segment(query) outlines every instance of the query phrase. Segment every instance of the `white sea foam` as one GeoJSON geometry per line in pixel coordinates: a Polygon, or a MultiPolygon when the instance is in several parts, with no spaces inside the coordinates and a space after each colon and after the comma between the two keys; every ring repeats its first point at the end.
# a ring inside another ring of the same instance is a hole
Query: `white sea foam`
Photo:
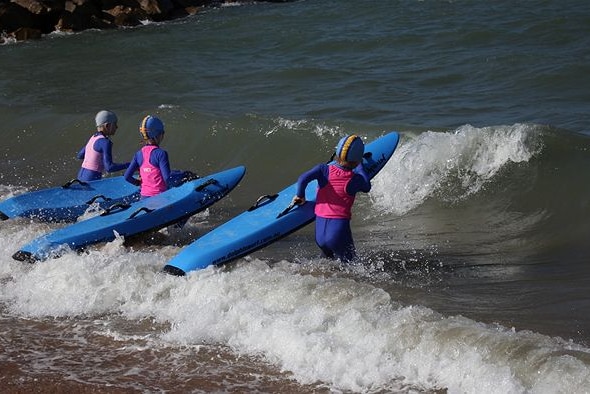
{"type": "Polygon", "coordinates": [[[25,188],[20,186],[14,186],[0,185],[0,201],[3,201],[7,199],[24,193],[28,191],[29,190],[25,188]]]}
{"type": "MultiPolygon", "coordinates": [[[[204,343],[224,344],[239,354],[259,355],[291,374],[301,383],[321,382],[336,390],[373,391],[414,387],[427,390],[445,388],[452,392],[478,392],[501,393],[550,392],[558,386],[561,392],[583,392],[590,384],[590,349],[535,333],[479,323],[460,316],[445,316],[425,307],[400,304],[382,289],[309,266],[305,267],[285,261],[269,266],[264,260],[240,261],[231,269],[208,268],[181,278],[163,274],[158,271],[180,249],[172,246],[151,250],[136,251],[123,245],[121,238],[83,254],[69,253],[58,259],[32,265],[11,261],[8,252],[2,258],[0,300],[12,314],[36,318],[48,316],[61,317],[120,315],[131,320],[150,319],[171,328],[160,333],[159,346],[192,346],[204,343]]],[[[1,237],[15,243],[33,236],[42,229],[28,227],[13,234],[1,229],[1,237]]]]}

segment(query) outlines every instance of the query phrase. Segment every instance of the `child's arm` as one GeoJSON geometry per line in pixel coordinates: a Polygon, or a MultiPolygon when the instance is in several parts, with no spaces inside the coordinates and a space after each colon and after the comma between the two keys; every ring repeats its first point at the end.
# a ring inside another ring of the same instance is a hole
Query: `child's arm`
{"type": "Polygon", "coordinates": [[[171,172],[168,155],[166,151],[162,150],[161,149],[161,153],[158,157],[158,163],[162,176],[166,183],[168,188],[169,188],[171,184],[170,180],[171,172]]]}
{"type": "Polygon", "coordinates": [[[85,156],[85,147],[86,146],[82,147],[80,151],[77,154],[77,159],[79,160],[83,160],[85,156]]]}
{"type": "Polygon", "coordinates": [[[114,172],[126,169],[130,163],[114,163],[112,157],[112,141],[106,138],[100,138],[96,143],[97,150],[102,150],[103,156],[103,161],[104,167],[106,172],[114,172]]]}
{"type": "Polygon", "coordinates": [[[347,186],[346,190],[349,195],[353,195],[359,192],[363,192],[368,193],[371,189],[371,184],[369,175],[365,172],[364,168],[361,163],[357,168],[355,172],[356,172],[355,176],[351,179],[347,186]]]}
{"type": "Polygon", "coordinates": [[[138,154],[134,155],[133,159],[127,168],[124,175],[125,180],[130,183],[136,186],[140,186],[142,182],[138,179],[134,177],[135,172],[139,170],[139,166],[140,166],[139,162],[137,160],[137,155],[138,154]]]}
{"type": "Polygon", "coordinates": [[[305,191],[307,186],[311,181],[316,180],[318,181],[318,184],[321,188],[327,184],[328,176],[328,166],[325,164],[319,164],[314,167],[308,171],[300,175],[297,182],[296,196],[294,197],[293,202],[296,204],[301,204],[305,203],[305,191]]]}

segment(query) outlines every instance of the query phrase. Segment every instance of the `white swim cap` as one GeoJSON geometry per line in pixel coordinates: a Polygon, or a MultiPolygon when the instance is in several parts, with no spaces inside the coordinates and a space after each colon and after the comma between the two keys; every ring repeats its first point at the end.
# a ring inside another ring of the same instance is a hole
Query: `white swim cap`
{"type": "Polygon", "coordinates": [[[106,110],[103,110],[97,113],[95,118],[96,124],[97,127],[108,123],[117,123],[118,121],[116,114],[114,112],[106,110]]]}

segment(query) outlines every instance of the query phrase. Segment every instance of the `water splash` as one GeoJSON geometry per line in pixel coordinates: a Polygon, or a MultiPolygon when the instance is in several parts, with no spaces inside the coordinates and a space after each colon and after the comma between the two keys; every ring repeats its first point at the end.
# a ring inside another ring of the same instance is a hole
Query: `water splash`
{"type": "Polygon", "coordinates": [[[404,214],[419,206],[429,198],[436,197],[453,202],[462,200],[478,192],[498,175],[502,169],[513,163],[527,162],[541,151],[542,147],[536,125],[516,124],[511,126],[503,126],[479,128],[468,125],[463,126],[453,132],[427,132],[414,136],[406,136],[390,161],[374,180],[371,194],[373,203],[381,210],[391,213],[404,214]]]}

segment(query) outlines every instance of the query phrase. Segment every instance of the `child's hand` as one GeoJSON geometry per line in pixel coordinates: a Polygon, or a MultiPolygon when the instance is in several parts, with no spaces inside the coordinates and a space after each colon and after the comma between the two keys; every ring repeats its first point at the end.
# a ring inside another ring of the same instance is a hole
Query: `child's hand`
{"type": "Polygon", "coordinates": [[[301,205],[305,204],[306,201],[304,197],[301,197],[295,196],[292,201],[292,204],[297,205],[301,205]]]}
{"type": "Polygon", "coordinates": [[[190,171],[184,171],[183,174],[182,178],[182,182],[186,182],[198,179],[200,178],[197,174],[190,171]]]}

